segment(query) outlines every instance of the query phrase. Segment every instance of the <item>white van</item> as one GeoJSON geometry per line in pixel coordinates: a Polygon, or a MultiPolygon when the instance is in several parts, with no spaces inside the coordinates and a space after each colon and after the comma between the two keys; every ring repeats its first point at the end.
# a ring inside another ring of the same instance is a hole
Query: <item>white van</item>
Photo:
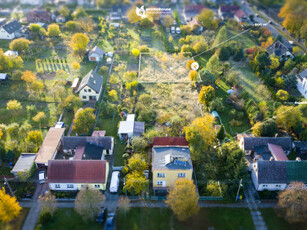
{"type": "Polygon", "coordinates": [[[39,183],[42,184],[46,183],[45,182],[45,171],[39,171],[38,175],[39,179],[39,183]]]}
{"type": "Polygon", "coordinates": [[[110,192],[112,193],[116,193],[118,191],[119,181],[119,173],[121,172],[117,171],[114,171],[112,174],[110,186],[110,192]]]}

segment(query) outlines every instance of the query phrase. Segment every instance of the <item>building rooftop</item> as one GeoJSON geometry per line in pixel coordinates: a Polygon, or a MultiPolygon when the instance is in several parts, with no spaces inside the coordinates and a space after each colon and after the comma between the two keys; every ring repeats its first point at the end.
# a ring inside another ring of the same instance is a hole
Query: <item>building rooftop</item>
{"type": "Polygon", "coordinates": [[[287,161],[289,160],[281,146],[272,144],[271,145],[269,142],[268,147],[271,152],[271,153],[276,161],[287,161]]]}
{"type": "Polygon", "coordinates": [[[189,147],[153,147],[152,160],[152,169],[155,170],[159,169],[176,170],[176,169],[191,170],[193,169],[192,164],[189,147]]]}
{"type": "Polygon", "coordinates": [[[32,166],[37,155],[38,154],[32,153],[22,153],[18,159],[15,165],[11,171],[12,173],[23,172],[31,169],[32,166]]]}
{"type": "Polygon", "coordinates": [[[112,149],[112,137],[106,136],[67,136],[63,137],[63,149],[76,149],[78,145],[79,146],[86,146],[87,143],[90,143],[98,145],[108,150],[112,149]]]}
{"type": "Polygon", "coordinates": [[[284,54],[286,52],[290,50],[284,45],[284,44],[279,41],[277,41],[266,49],[270,56],[271,55],[275,54],[276,56],[280,56],[284,54]]]}
{"type": "Polygon", "coordinates": [[[153,146],[184,146],[188,147],[189,146],[187,141],[186,141],[185,137],[154,137],[153,140],[153,146]]]}
{"type": "Polygon", "coordinates": [[[107,179],[108,162],[100,160],[50,160],[48,163],[48,182],[51,183],[106,183],[107,179]]]}
{"type": "Polygon", "coordinates": [[[11,34],[19,30],[20,28],[21,30],[21,25],[16,20],[12,20],[14,21],[9,22],[1,27],[3,28],[3,29],[7,31],[8,34],[11,34]]]}
{"type": "Polygon", "coordinates": [[[35,161],[37,163],[48,163],[48,161],[52,159],[55,153],[59,143],[61,140],[64,134],[65,128],[57,128],[51,127],[53,128],[50,128],[38,152],[35,161]]]}
{"type": "Polygon", "coordinates": [[[270,143],[271,144],[273,144],[278,145],[282,147],[284,151],[290,151],[291,149],[291,144],[292,142],[291,137],[249,137],[243,136],[244,145],[244,149],[245,151],[254,150],[256,146],[266,145],[270,143]]]}
{"type": "Polygon", "coordinates": [[[91,70],[82,80],[76,92],[80,92],[85,86],[87,86],[94,90],[98,94],[103,84],[103,77],[97,73],[93,70],[91,70]]]}
{"type": "Polygon", "coordinates": [[[90,56],[92,53],[95,53],[101,56],[105,55],[104,54],[104,51],[97,46],[95,46],[89,53],[90,56]]]}
{"type": "Polygon", "coordinates": [[[239,10],[240,8],[240,6],[234,5],[221,5],[223,6],[219,6],[221,7],[219,8],[222,13],[228,13],[232,12],[233,13],[239,10]]]}
{"type": "Polygon", "coordinates": [[[127,121],[120,121],[118,132],[118,134],[135,133],[144,133],[145,131],[145,122],[141,122],[135,121],[135,114],[128,114],[126,120],[127,121]]]}

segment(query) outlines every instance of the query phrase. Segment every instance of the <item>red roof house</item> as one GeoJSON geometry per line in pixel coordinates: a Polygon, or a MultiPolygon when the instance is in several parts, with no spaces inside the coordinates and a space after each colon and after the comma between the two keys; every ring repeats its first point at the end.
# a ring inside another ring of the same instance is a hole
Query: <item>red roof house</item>
{"type": "Polygon", "coordinates": [[[189,146],[187,141],[186,141],[185,137],[154,137],[153,140],[153,146],[187,146],[187,147],[189,146]]]}
{"type": "Polygon", "coordinates": [[[282,147],[281,146],[268,143],[268,147],[271,153],[275,160],[276,161],[287,161],[289,160],[284,151],[282,147]]]}

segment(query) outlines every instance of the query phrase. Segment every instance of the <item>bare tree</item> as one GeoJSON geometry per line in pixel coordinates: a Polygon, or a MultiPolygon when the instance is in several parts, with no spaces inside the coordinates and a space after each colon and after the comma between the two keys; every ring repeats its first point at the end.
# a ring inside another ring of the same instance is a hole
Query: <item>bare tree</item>
{"type": "Polygon", "coordinates": [[[130,199],[126,196],[121,196],[118,201],[118,205],[119,211],[121,211],[125,216],[126,214],[130,209],[130,199]]]}
{"type": "Polygon", "coordinates": [[[45,193],[39,197],[39,201],[41,205],[41,212],[44,213],[50,213],[51,215],[52,216],[55,212],[57,207],[56,202],[55,196],[52,194],[50,190],[46,192],[45,193]]]}

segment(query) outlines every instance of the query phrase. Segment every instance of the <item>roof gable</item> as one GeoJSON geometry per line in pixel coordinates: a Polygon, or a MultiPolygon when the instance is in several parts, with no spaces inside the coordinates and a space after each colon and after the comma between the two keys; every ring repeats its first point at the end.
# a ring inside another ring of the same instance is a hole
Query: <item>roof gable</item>
{"type": "Polygon", "coordinates": [[[291,137],[243,137],[244,147],[244,149],[245,151],[254,150],[255,147],[263,145],[272,144],[278,145],[282,147],[284,151],[290,151],[291,149],[291,137]]]}
{"type": "Polygon", "coordinates": [[[15,20],[12,21],[4,25],[3,26],[2,28],[9,34],[11,34],[17,31],[21,28],[21,25],[15,20]]]}
{"type": "Polygon", "coordinates": [[[86,86],[90,87],[92,89],[97,93],[99,93],[100,90],[103,85],[103,77],[98,74],[93,70],[91,70],[82,80],[78,88],[77,92],[79,92],[86,86]]]}
{"type": "Polygon", "coordinates": [[[153,140],[153,146],[189,146],[187,141],[186,141],[185,137],[154,137],[153,140]]]}
{"type": "Polygon", "coordinates": [[[286,172],[286,162],[282,161],[259,161],[257,162],[258,166],[258,182],[259,184],[272,183],[287,183],[286,172]]]}
{"type": "Polygon", "coordinates": [[[96,46],[90,51],[89,55],[93,54],[94,53],[98,54],[99,56],[103,56],[104,55],[104,51],[102,50],[97,46],[96,46]]]}

